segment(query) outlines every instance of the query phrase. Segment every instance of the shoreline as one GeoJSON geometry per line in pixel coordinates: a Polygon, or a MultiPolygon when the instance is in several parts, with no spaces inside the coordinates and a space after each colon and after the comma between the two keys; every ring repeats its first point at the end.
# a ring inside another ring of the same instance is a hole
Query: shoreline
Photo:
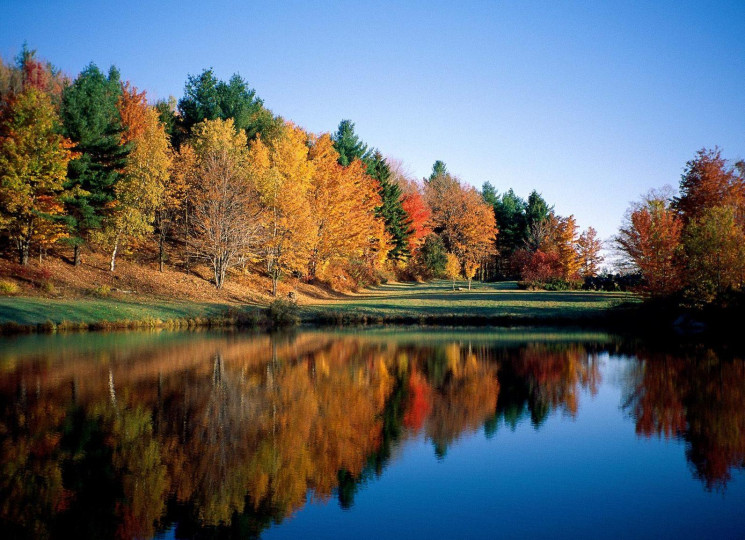
{"type": "Polygon", "coordinates": [[[295,306],[285,301],[275,313],[272,307],[263,305],[205,304],[194,302],[137,302],[114,299],[52,299],[36,297],[7,297],[0,300],[0,335],[97,331],[158,329],[175,330],[214,328],[270,329],[285,327],[327,328],[332,327],[539,327],[575,327],[611,331],[625,330],[639,305],[632,303],[580,313],[570,312],[558,316],[553,312],[542,315],[539,308],[532,315],[517,315],[496,311],[492,314],[438,313],[434,310],[411,313],[402,306],[400,312],[383,313],[335,304],[324,306],[315,305],[295,306]]]}

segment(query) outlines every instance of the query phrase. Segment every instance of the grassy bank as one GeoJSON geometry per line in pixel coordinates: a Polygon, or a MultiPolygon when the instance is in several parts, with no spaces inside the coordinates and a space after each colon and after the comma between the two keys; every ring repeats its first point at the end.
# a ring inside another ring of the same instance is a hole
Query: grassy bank
{"type": "Polygon", "coordinates": [[[0,297],[0,328],[6,333],[29,331],[43,331],[159,327],[188,327],[242,325],[254,325],[258,319],[258,310],[254,307],[239,308],[225,304],[217,303],[147,301],[110,298],[55,299],[34,297],[0,297]]]}
{"type": "Polygon", "coordinates": [[[599,323],[609,318],[621,306],[639,303],[638,297],[629,293],[586,291],[562,291],[556,292],[519,290],[515,282],[485,283],[474,283],[471,290],[464,290],[463,284],[457,284],[460,290],[453,291],[451,281],[435,281],[427,284],[389,284],[371,289],[357,296],[338,299],[318,301],[307,306],[303,314],[303,320],[339,324],[366,323],[406,323],[465,325],[479,325],[572,324],[599,323]]]}
{"type": "MultiPolygon", "coordinates": [[[[345,295],[330,299],[315,299],[304,297],[297,309],[301,321],[306,324],[346,325],[359,324],[412,324],[461,326],[493,325],[498,326],[527,325],[583,325],[602,326],[617,306],[639,301],[635,296],[625,293],[573,291],[552,292],[519,290],[515,283],[475,283],[471,290],[453,290],[450,281],[437,281],[424,284],[387,284],[356,295],[345,295]]],[[[117,298],[93,298],[61,299],[17,296],[0,298],[0,326],[5,332],[152,327],[243,326],[270,325],[277,315],[256,305],[214,302],[175,301],[117,298]]]]}

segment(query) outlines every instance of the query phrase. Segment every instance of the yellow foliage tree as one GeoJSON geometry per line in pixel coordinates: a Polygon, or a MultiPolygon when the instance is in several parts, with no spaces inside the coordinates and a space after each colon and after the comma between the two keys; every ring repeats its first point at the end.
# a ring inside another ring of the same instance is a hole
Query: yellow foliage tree
{"type": "Polygon", "coordinates": [[[258,196],[248,164],[249,153],[246,144],[246,134],[242,131],[236,132],[232,120],[206,120],[194,127],[191,145],[183,148],[178,161],[179,176],[184,176],[183,183],[191,183],[189,191],[189,201],[192,211],[189,233],[189,248],[191,253],[210,264],[214,273],[215,287],[220,289],[224,282],[227,271],[252,253],[258,244],[260,226],[258,196]]]}
{"type": "Polygon", "coordinates": [[[473,187],[462,185],[460,181],[447,173],[433,179],[426,186],[427,201],[432,209],[432,225],[434,230],[440,231],[448,249],[457,257],[467,274],[470,288],[472,278],[485,259],[495,252],[497,229],[493,210],[473,187]]]}
{"type": "Polygon", "coordinates": [[[104,227],[97,236],[100,241],[111,246],[110,272],[115,270],[116,256],[121,245],[151,232],[156,210],[161,203],[170,174],[172,155],[169,141],[157,112],[147,105],[144,92],[139,94],[136,89],[125,86],[118,104],[123,123],[126,128],[122,136],[122,145],[131,144],[133,147],[127,158],[123,176],[115,188],[116,201],[115,206],[104,227]]]}
{"type": "Polygon", "coordinates": [[[72,157],[70,141],[58,134],[58,116],[48,95],[32,86],[5,103],[0,114],[0,226],[5,228],[17,246],[20,264],[28,264],[31,242],[37,240],[44,244],[62,234],[58,228],[48,222],[62,213],[63,207],[58,203],[66,176],[67,164],[72,157]]]}
{"type": "Polygon", "coordinates": [[[267,145],[259,138],[252,142],[249,152],[249,166],[264,209],[260,217],[263,231],[262,256],[268,274],[272,281],[272,294],[276,296],[278,280],[287,272],[303,272],[307,270],[313,246],[313,242],[317,235],[315,221],[311,213],[310,197],[314,167],[308,159],[308,135],[298,127],[288,124],[280,135],[267,145]]]}
{"type": "Polygon", "coordinates": [[[452,280],[452,289],[455,290],[455,280],[461,276],[461,264],[457,256],[451,253],[447,253],[447,260],[445,268],[445,272],[446,276],[452,280]]]}

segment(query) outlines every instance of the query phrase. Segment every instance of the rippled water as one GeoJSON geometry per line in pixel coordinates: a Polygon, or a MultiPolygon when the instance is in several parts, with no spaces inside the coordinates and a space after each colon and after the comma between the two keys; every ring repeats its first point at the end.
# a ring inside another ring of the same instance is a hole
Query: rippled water
{"type": "Polygon", "coordinates": [[[509,330],[404,332],[383,330],[363,332],[304,332],[282,336],[206,333],[139,333],[32,336],[0,340],[0,535],[4,538],[312,538],[675,537],[744,537],[745,529],[745,361],[701,347],[691,350],[634,345],[608,335],[509,330]]]}

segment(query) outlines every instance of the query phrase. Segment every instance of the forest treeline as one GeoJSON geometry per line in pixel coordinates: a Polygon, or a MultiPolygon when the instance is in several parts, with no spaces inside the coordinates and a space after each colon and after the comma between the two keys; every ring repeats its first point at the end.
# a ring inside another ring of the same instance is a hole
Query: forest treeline
{"type": "Polygon", "coordinates": [[[86,248],[108,253],[112,273],[121,253],[155,253],[161,271],[166,263],[188,270],[194,264],[207,264],[219,289],[232,269],[263,274],[272,280],[275,295],[278,281],[287,276],[315,280],[341,290],[369,285],[395,275],[398,279],[461,278],[520,278],[530,285],[579,283],[582,278],[595,275],[602,260],[601,244],[592,228],[580,235],[573,216],[562,217],[535,191],[524,201],[510,190],[500,195],[488,182],[480,192],[450,173],[443,162],[437,161],[429,178],[412,179],[399,164],[361,141],[350,120],[342,120],[335,133],[312,134],[272,113],[239,75],[220,81],[210,68],[187,78],[183,98],[148,103],[146,93],[122,78],[114,66],[105,73],[92,63],[72,80],[25,47],[13,63],[0,63],[0,222],[6,254],[15,252],[19,265],[27,265],[32,256],[67,255],[77,267],[86,248]]]}

